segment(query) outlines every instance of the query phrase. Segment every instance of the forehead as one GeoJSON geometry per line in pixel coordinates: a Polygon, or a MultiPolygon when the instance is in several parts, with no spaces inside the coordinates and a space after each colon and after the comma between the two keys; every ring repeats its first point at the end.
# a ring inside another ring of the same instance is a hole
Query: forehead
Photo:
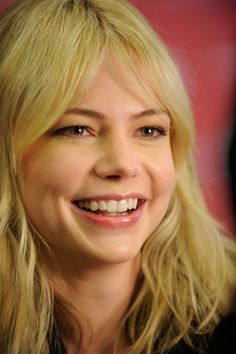
{"type": "Polygon", "coordinates": [[[106,100],[108,104],[115,104],[118,98],[120,99],[120,104],[123,98],[127,102],[128,98],[131,101],[139,101],[142,106],[160,108],[160,110],[164,110],[159,101],[157,95],[153,92],[145,74],[144,65],[136,60],[135,68],[130,66],[128,62],[115,60],[112,55],[107,55],[95,72],[83,95],[75,95],[70,106],[74,106],[75,104],[86,103],[88,102],[96,104],[102,103],[101,100],[106,100]]]}

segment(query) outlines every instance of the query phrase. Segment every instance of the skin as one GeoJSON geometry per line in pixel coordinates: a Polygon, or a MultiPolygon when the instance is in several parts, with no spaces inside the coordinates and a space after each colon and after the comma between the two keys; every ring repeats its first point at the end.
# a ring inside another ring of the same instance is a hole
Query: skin
{"type": "MultiPolygon", "coordinates": [[[[50,130],[27,148],[21,159],[22,189],[22,198],[27,212],[34,226],[53,251],[60,267],[60,272],[45,258],[55,286],[62,295],[68,297],[80,306],[90,321],[94,336],[91,343],[85,337],[81,353],[110,353],[113,345],[108,338],[113,338],[131,297],[140,267],[140,252],[143,244],[160,223],[166,212],[176,181],[176,176],[170,144],[170,121],[168,115],[162,112],[158,106],[141,98],[135,91],[125,72],[114,62],[108,58],[101,67],[88,92],[81,102],[74,101],[67,111],[50,130]],[[72,202],[79,199],[112,194],[125,197],[128,193],[141,194],[145,200],[139,218],[133,225],[109,227],[95,224],[78,212],[72,202]],[[72,126],[84,126],[89,127],[78,131],[83,135],[78,135],[74,128],[63,129],[72,126]],[[88,110],[96,113],[90,114],[78,113],[78,109],[88,110]]],[[[66,343],[69,353],[74,352],[70,343],[66,343]]]]}

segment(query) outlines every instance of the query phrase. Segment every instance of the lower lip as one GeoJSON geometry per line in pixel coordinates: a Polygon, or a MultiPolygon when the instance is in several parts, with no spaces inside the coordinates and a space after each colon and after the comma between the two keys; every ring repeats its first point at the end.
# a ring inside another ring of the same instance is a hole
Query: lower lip
{"type": "Polygon", "coordinates": [[[99,226],[107,228],[119,229],[120,228],[126,228],[135,225],[138,221],[141,216],[144,206],[145,202],[144,201],[137,209],[130,213],[126,215],[111,216],[102,214],[97,214],[81,209],[74,204],[73,205],[74,210],[80,215],[85,218],[90,222],[99,226]]]}

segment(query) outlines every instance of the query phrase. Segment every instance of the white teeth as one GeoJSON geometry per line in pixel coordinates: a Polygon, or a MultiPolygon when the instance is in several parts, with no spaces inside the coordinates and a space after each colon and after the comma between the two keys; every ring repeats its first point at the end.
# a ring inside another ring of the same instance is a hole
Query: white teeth
{"type": "Polygon", "coordinates": [[[122,213],[132,209],[136,209],[138,205],[138,198],[128,198],[130,199],[125,199],[118,201],[114,200],[110,200],[104,201],[105,200],[97,201],[94,200],[90,201],[79,201],[78,204],[80,208],[85,208],[92,211],[98,211],[96,210],[106,211],[109,213],[122,213]]]}
{"type": "Polygon", "coordinates": [[[130,211],[133,207],[133,199],[128,199],[128,208],[130,211]]]}
{"type": "Polygon", "coordinates": [[[127,210],[127,202],[126,200],[122,200],[117,203],[118,204],[117,209],[118,212],[126,212],[127,210]]]}
{"type": "Polygon", "coordinates": [[[111,200],[110,199],[107,203],[107,211],[112,213],[113,212],[117,212],[117,201],[111,200]]]}
{"type": "Polygon", "coordinates": [[[96,211],[98,208],[98,203],[95,201],[91,201],[90,206],[90,208],[92,211],[96,211]]]}
{"type": "Polygon", "coordinates": [[[106,202],[104,201],[99,201],[98,204],[98,209],[102,211],[105,211],[107,209],[106,202]]]}
{"type": "Polygon", "coordinates": [[[133,199],[133,209],[136,209],[137,208],[138,200],[137,199],[133,199]]]}

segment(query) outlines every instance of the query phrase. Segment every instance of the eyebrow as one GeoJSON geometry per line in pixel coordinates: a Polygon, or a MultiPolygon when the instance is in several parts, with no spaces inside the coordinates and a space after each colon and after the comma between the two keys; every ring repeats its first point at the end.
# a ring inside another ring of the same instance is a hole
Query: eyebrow
{"type": "MultiPolygon", "coordinates": [[[[103,119],[107,116],[106,115],[100,112],[94,110],[82,108],[74,107],[75,108],[71,108],[64,113],[67,114],[71,114],[82,115],[87,117],[103,119]]],[[[152,116],[162,114],[160,113],[164,113],[168,114],[169,113],[165,110],[161,108],[157,108],[153,109],[149,109],[139,112],[132,115],[132,118],[139,118],[152,116]]]]}

